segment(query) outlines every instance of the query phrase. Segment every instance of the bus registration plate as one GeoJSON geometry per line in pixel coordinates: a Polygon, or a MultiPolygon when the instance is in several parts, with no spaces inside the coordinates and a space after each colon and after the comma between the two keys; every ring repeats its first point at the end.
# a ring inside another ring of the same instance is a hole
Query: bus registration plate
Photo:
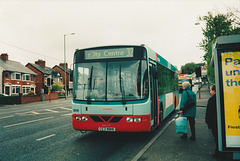
{"type": "Polygon", "coordinates": [[[115,131],[115,127],[98,127],[98,131],[115,131]]]}

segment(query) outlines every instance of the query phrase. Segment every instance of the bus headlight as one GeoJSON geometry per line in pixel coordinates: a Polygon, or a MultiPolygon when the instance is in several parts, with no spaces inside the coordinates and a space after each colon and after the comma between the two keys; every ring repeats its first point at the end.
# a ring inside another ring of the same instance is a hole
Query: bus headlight
{"type": "Polygon", "coordinates": [[[87,116],[83,116],[82,119],[82,121],[88,121],[88,117],[87,116]]]}
{"type": "Polygon", "coordinates": [[[80,121],[81,121],[81,117],[80,116],[76,116],[75,119],[75,120],[80,121]]]}
{"type": "Polygon", "coordinates": [[[134,122],[141,122],[141,118],[134,118],[134,122]]]}
{"type": "Polygon", "coordinates": [[[131,117],[127,117],[126,120],[126,122],[133,122],[133,118],[131,117]]]}

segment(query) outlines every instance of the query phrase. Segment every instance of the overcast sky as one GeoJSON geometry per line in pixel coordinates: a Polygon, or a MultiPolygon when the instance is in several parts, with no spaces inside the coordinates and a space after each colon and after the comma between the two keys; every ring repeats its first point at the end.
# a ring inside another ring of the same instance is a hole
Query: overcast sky
{"type": "Polygon", "coordinates": [[[201,26],[196,26],[197,17],[207,15],[207,11],[226,13],[226,10],[230,7],[240,8],[240,0],[0,0],[0,53],[8,53],[9,59],[20,62],[24,65],[28,63],[33,63],[39,59],[45,60],[47,66],[52,67],[64,61],[64,34],[75,33],[75,35],[70,35],[66,36],[66,45],[67,61],[70,67],[73,62],[73,55],[76,49],[106,45],[127,44],[145,44],[157,52],[179,69],[183,65],[191,62],[198,63],[203,62],[202,59],[204,52],[197,47],[202,38],[201,26]]]}

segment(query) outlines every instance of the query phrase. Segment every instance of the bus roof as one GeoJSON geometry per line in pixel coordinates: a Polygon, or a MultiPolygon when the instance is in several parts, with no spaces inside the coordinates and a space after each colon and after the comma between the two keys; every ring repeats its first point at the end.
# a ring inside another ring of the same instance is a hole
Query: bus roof
{"type": "Polygon", "coordinates": [[[146,45],[144,44],[140,44],[142,45],[117,45],[101,46],[91,47],[80,49],[76,49],[76,51],[82,50],[97,49],[101,48],[116,47],[143,47],[147,50],[149,54],[148,54],[151,59],[156,61],[158,63],[171,70],[175,72],[178,72],[177,68],[174,66],[160,55],[156,52],[146,45]]]}
{"type": "Polygon", "coordinates": [[[144,47],[148,50],[149,56],[150,58],[156,61],[160,64],[175,72],[178,72],[177,68],[174,66],[164,58],[158,53],[153,50],[147,46],[144,45],[144,47]]]}

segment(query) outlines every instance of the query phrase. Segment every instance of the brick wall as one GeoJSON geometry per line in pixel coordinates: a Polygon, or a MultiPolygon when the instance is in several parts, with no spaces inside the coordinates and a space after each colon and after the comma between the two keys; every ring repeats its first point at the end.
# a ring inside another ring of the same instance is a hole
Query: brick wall
{"type": "MultiPolygon", "coordinates": [[[[21,103],[35,102],[42,101],[42,95],[32,96],[25,96],[21,95],[20,98],[21,96],[21,103]]],[[[51,100],[58,99],[58,93],[51,93],[51,100]]],[[[49,95],[47,94],[43,94],[44,98],[45,96],[45,101],[49,100],[49,95]]]]}
{"type": "MultiPolygon", "coordinates": [[[[21,94],[18,96],[8,96],[0,97],[0,104],[18,104],[31,102],[35,102],[42,101],[42,96],[43,95],[31,96],[25,96],[21,94]]],[[[58,99],[59,97],[58,98],[58,93],[51,93],[51,100],[58,99]]],[[[44,94],[43,96],[45,97],[45,101],[49,100],[49,96],[48,94],[44,94]]]]}

